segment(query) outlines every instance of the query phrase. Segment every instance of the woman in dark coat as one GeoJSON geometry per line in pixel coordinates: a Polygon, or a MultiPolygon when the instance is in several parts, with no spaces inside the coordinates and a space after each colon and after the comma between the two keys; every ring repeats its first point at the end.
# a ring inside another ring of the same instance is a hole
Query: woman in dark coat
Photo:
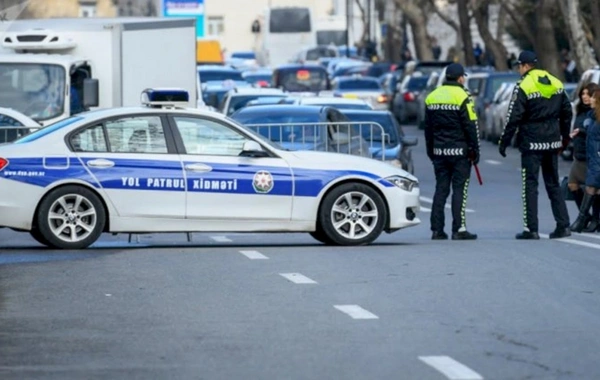
{"type": "MultiPolygon", "coordinates": [[[[576,108],[576,116],[571,135],[573,146],[573,162],[569,173],[568,182],[568,188],[573,193],[573,197],[577,205],[578,209],[581,208],[582,200],[584,196],[584,188],[587,169],[586,144],[586,133],[583,124],[591,110],[591,95],[598,85],[594,83],[590,83],[582,88],[579,92],[579,102],[576,108]]],[[[592,219],[589,225],[583,230],[586,232],[594,232],[598,227],[598,222],[597,218],[600,211],[600,196],[593,205],[592,219]]]]}
{"type": "Polygon", "coordinates": [[[579,216],[572,226],[573,232],[582,232],[586,225],[588,214],[600,189],[600,87],[596,87],[592,94],[591,106],[593,110],[588,118],[584,121],[583,126],[587,134],[586,143],[587,160],[586,187],[584,197],[581,204],[579,216]]]}

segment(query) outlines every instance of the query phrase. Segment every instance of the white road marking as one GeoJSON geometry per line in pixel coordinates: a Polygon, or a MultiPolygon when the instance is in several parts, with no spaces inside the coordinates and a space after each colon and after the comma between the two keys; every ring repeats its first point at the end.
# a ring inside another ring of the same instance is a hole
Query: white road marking
{"type": "MultiPolygon", "coordinates": [[[[552,239],[560,242],[565,243],[587,247],[589,248],[600,249],[600,244],[596,244],[577,240],[568,238],[561,238],[559,239],[552,239]]],[[[545,234],[539,234],[540,237],[547,239],[549,239],[549,235],[545,234]]]]}
{"type": "Polygon", "coordinates": [[[299,273],[280,273],[281,276],[296,284],[317,284],[317,282],[299,273]]]}
{"type": "Polygon", "coordinates": [[[450,357],[446,356],[420,356],[419,359],[443,374],[450,380],[483,380],[483,377],[479,374],[461,363],[456,361],[450,357]]]}
{"type": "MultiPolygon", "coordinates": [[[[420,196],[420,201],[427,203],[433,203],[433,199],[424,196],[420,196]]],[[[421,211],[427,212],[431,212],[431,210],[430,209],[421,207],[421,211]]],[[[476,211],[468,208],[466,210],[467,213],[473,213],[476,211]]],[[[446,209],[451,209],[451,205],[447,204],[445,206],[446,209]]]]}
{"type": "Polygon", "coordinates": [[[215,241],[218,242],[231,242],[233,241],[225,236],[211,236],[210,238],[215,241]]]}
{"type": "Polygon", "coordinates": [[[486,160],[483,162],[485,162],[491,165],[500,165],[503,164],[499,161],[493,160],[486,160]]]}
{"type": "Polygon", "coordinates": [[[354,319],[379,319],[379,317],[372,313],[364,309],[358,305],[334,305],[334,309],[335,308],[347,314],[354,319]]]}
{"type": "Polygon", "coordinates": [[[268,259],[268,257],[257,251],[251,250],[246,250],[242,251],[238,251],[242,254],[250,259],[268,259]]]}
{"type": "MultiPolygon", "coordinates": [[[[581,233],[580,236],[587,238],[600,239],[600,235],[599,235],[595,233],[581,233]]],[[[576,235],[571,235],[574,236],[578,236],[576,235]]]]}

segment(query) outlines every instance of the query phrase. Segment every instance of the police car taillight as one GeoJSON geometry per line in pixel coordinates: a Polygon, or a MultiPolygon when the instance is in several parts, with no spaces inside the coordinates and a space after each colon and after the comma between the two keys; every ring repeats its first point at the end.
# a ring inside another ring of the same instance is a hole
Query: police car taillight
{"type": "Polygon", "coordinates": [[[9,162],[8,160],[4,158],[0,158],[0,171],[1,171],[6,167],[8,166],[9,162]]]}
{"type": "Polygon", "coordinates": [[[189,94],[186,90],[180,89],[173,89],[164,88],[160,89],[147,89],[142,92],[141,97],[141,101],[142,105],[154,108],[168,108],[185,107],[189,105],[189,94]]]}

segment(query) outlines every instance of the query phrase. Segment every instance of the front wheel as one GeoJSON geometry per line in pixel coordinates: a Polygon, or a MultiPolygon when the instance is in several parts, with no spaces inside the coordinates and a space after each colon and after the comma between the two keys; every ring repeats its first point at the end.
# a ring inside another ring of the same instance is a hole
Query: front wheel
{"type": "Polygon", "coordinates": [[[106,221],[106,212],[100,199],[91,190],[78,186],[65,186],[52,191],[43,199],[37,213],[37,230],[48,246],[61,249],[83,249],[94,243],[103,232],[106,221]]]}
{"type": "Polygon", "coordinates": [[[348,183],[335,188],[324,198],[318,216],[323,235],[333,244],[347,246],[368,244],[376,240],[383,231],[387,217],[387,209],[381,196],[372,188],[366,185],[357,183],[348,183]]]}

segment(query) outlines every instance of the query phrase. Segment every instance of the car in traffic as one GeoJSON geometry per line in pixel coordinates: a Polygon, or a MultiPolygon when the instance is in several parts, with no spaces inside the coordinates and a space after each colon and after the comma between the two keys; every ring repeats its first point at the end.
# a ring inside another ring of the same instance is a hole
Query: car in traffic
{"type": "Polygon", "coordinates": [[[291,64],[278,67],[274,69],[272,87],[281,89],[287,92],[306,93],[310,93],[317,94],[323,91],[327,91],[331,89],[330,82],[325,68],[318,64],[291,64]]]}
{"type": "Polygon", "coordinates": [[[335,96],[339,96],[351,99],[359,99],[371,104],[374,109],[388,109],[388,98],[386,92],[376,78],[356,76],[345,76],[336,78],[333,83],[332,90],[335,96]]]}
{"type": "Polygon", "coordinates": [[[196,68],[202,85],[208,82],[223,82],[228,81],[241,82],[245,81],[242,75],[242,71],[236,69],[228,66],[220,65],[200,65],[196,68]]]}
{"type": "Polygon", "coordinates": [[[414,73],[406,76],[404,80],[400,85],[399,91],[395,95],[392,105],[394,114],[400,123],[407,123],[418,119],[420,102],[418,101],[420,93],[426,89],[429,78],[429,76],[425,76],[418,73],[414,73]]]}
{"type": "Polygon", "coordinates": [[[13,109],[0,107],[0,143],[4,143],[13,141],[20,137],[25,135],[34,130],[41,128],[41,125],[37,122],[29,117],[13,109]]]}
{"type": "MultiPolygon", "coordinates": [[[[519,73],[509,71],[505,72],[490,72],[483,78],[481,80],[479,88],[472,88],[471,91],[475,97],[474,101],[475,109],[478,119],[479,125],[484,127],[487,123],[486,116],[486,111],[491,105],[496,93],[503,83],[516,83],[521,77],[519,73]]],[[[487,139],[486,132],[487,128],[481,127],[480,128],[481,139],[487,139]]]]}
{"type": "Polygon", "coordinates": [[[205,105],[213,108],[217,110],[222,108],[222,104],[226,94],[232,89],[248,87],[252,87],[252,85],[245,81],[240,81],[227,80],[223,81],[209,81],[202,84],[202,95],[205,105]]]}
{"type": "Polygon", "coordinates": [[[147,89],[142,95],[142,106],[94,110],[76,115],[38,130],[13,142],[0,146],[0,226],[27,233],[43,245],[63,249],[84,249],[97,241],[101,233],[228,232],[307,232],[322,243],[339,245],[359,245],[371,243],[384,231],[389,233],[419,224],[419,188],[417,178],[401,169],[379,161],[350,155],[325,152],[282,150],[267,139],[221,114],[189,107],[189,93],[174,89],[147,89]]]}
{"type": "Polygon", "coordinates": [[[372,158],[384,160],[392,164],[400,167],[414,175],[414,164],[412,156],[412,148],[418,144],[418,138],[406,136],[402,127],[390,111],[376,110],[358,110],[344,109],[340,111],[351,121],[358,123],[362,135],[369,143],[369,150],[372,158]],[[381,126],[385,134],[383,137],[380,129],[360,128],[360,123],[375,124],[381,126]]]}
{"type": "Polygon", "coordinates": [[[348,119],[338,110],[332,107],[322,106],[311,106],[281,105],[277,107],[264,106],[241,109],[230,117],[235,120],[288,150],[307,150],[342,153],[367,157],[371,157],[368,143],[362,136],[359,129],[349,123],[348,119]]]}
{"type": "Polygon", "coordinates": [[[337,109],[358,109],[371,110],[373,109],[372,105],[368,103],[363,100],[357,99],[353,99],[338,97],[321,96],[317,97],[299,97],[295,98],[294,104],[299,105],[313,105],[328,106],[333,107],[337,109]]]}
{"type": "Polygon", "coordinates": [[[271,84],[273,72],[271,69],[264,69],[244,71],[241,76],[249,83],[257,87],[266,88],[271,87],[271,84]]]}
{"type": "Polygon", "coordinates": [[[270,88],[268,89],[249,87],[235,88],[228,91],[222,100],[220,111],[224,114],[229,116],[246,105],[250,101],[262,98],[271,98],[275,100],[280,100],[288,97],[289,95],[278,89],[274,89],[270,88]]]}

